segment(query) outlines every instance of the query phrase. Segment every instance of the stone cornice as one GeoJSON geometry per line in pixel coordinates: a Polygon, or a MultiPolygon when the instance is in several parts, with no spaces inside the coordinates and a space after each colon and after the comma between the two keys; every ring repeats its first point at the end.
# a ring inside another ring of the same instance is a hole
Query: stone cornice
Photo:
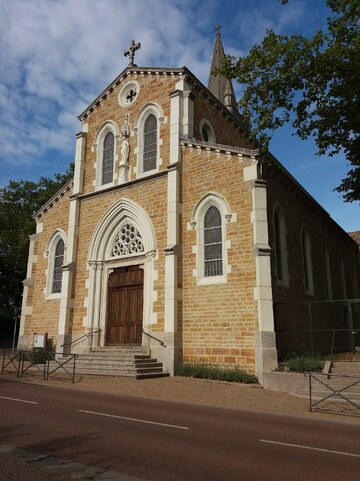
{"type": "Polygon", "coordinates": [[[72,188],[73,184],[73,178],[71,178],[68,182],[61,187],[47,202],[35,213],[33,217],[36,221],[47,211],[56,203],[72,188]]]}
{"type": "Polygon", "coordinates": [[[250,149],[239,147],[214,143],[207,142],[198,140],[193,138],[180,138],[180,143],[182,147],[186,147],[202,149],[206,151],[212,151],[217,153],[230,154],[235,154],[240,156],[244,156],[251,157],[252,161],[256,161],[256,158],[259,153],[259,149],[250,149]]]}
{"type": "Polygon", "coordinates": [[[158,76],[168,76],[172,77],[185,75],[184,68],[170,68],[156,67],[152,68],[146,67],[139,67],[128,67],[124,70],[111,82],[109,86],[104,89],[100,94],[78,117],[79,121],[84,121],[88,116],[102,101],[105,98],[116,89],[121,82],[128,77],[135,76],[149,76],[153,75],[158,76]]]}
{"type": "Polygon", "coordinates": [[[119,190],[120,191],[138,183],[143,183],[151,181],[168,175],[168,170],[162,170],[164,171],[157,172],[153,174],[133,179],[124,183],[111,186],[110,187],[97,190],[79,195],[72,196],[71,199],[76,198],[81,200],[89,198],[96,196],[105,195],[111,192],[119,190]]]}
{"type": "Polygon", "coordinates": [[[123,80],[129,77],[149,76],[153,75],[158,76],[165,76],[185,78],[191,79],[193,83],[211,103],[216,105],[224,115],[242,131],[248,135],[250,131],[250,126],[242,117],[238,112],[235,114],[229,111],[202,83],[187,67],[175,68],[153,67],[137,67],[128,67],[119,74],[100,94],[78,117],[79,121],[84,121],[88,116],[92,112],[100,105],[102,101],[120,85],[123,80]]]}

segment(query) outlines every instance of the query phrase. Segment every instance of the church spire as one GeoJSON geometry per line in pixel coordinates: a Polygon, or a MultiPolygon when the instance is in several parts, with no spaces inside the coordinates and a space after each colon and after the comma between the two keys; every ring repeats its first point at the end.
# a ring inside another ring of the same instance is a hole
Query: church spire
{"type": "Polygon", "coordinates": [[[237,111],[237,106],[234,91],[231,80],[226,78],[223,74],[214,74],[214,70],[221,68],[225,58],[225,54],[220,34],[221,25],[216,26],[216,39],[214,49],[208,84],[208,88],[212,94],[226,106],[233,113],[237,111]]]}

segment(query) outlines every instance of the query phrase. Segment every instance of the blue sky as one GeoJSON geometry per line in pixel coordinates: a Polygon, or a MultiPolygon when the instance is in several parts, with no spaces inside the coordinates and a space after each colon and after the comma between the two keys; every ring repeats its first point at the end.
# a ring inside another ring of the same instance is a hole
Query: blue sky
{"type": "MultiPolygon", "coordinates": [[[[215,36],[215,27],[219,22],[223,27],[221,33],[226,54],[245,55],[253,43],[261,41],[268,27],[279,33],[299,33],[310,36],[318,29],[323,28],[328,13],[324,0],[291,0],[283,7],[278,0],[37,0],[0,0],[0,185],[5,186],[9,180],[27,179],[35,180],[42,176],[50,176],[55,172],[64,172],[69,163],[74,160],[75,135],[81,128],[77,115],[128,65],[123,53],[133,38],[143,46],[137,54],[136,63],[141,66],[188,67],[203,83],[207,84],[215,36]]],[[[309,192],[346,231],[360,230],[359,203],[344,203],[340,195],[332,191],[349,169],[342,155],[331,158],[315,156],[316,149],[313,141],[301,141],[293,136],[290,126],[277,131],[269,149],[309,192]]]]}

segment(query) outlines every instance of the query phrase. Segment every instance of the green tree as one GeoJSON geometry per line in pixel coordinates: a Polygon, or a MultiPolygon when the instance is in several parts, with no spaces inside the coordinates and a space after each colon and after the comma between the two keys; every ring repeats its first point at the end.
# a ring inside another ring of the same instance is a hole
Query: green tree
{"type": "Polygon", "coordinates": [[[279,35],[269,29],[261,44],[253,46],[247,56],[238,58],[227,56],[223,71],[229,78],[236,78],[239,83],[244,84],[244,92],[239,104],[241,111],[249,120],[253,126],[251,136],[259,140],[266,151],[274,130],[289,122],[293,126],[297,135],[302,139],[314,137],[319,155],[327,154],[331,156],[343,151],[351,169],[335,190],[342,193],[345,201],[351,202],[360,199],[360,0],[327,0],[326,4],[330,8],[331,14],[326,21],[327,28],[308,39],[301,35],[279,35]]]}
{"type": "Polygon", "coordinates": [[[10,181],[6,187],[0,189],[0,317],[0,327],[6,324],[12,323],[14,306],[21,306],[21,297],[23,288],[22,283],[26,276],[29,241],[29,235],[35,233],[36,226],[33,217],[34,213],[62,187],[73,175],[73,163],[64,174],[56,173],[53,178],[41,177],[38,182],[22,180],[18,181],[10,181]]]}

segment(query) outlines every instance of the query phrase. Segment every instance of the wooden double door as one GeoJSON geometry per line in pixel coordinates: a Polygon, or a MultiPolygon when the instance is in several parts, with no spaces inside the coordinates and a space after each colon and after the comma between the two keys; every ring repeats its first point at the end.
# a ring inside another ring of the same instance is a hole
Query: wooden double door
{"type": "Polygon", "coordinates": [[[141,344],[142,336],[143,312],[143,279],[144,271],[138,266],[131,266],[127,267],[116,268],[110,275],[108,281],[107,325],[106,341],[107,345],[137,344],[141,344]]]}

